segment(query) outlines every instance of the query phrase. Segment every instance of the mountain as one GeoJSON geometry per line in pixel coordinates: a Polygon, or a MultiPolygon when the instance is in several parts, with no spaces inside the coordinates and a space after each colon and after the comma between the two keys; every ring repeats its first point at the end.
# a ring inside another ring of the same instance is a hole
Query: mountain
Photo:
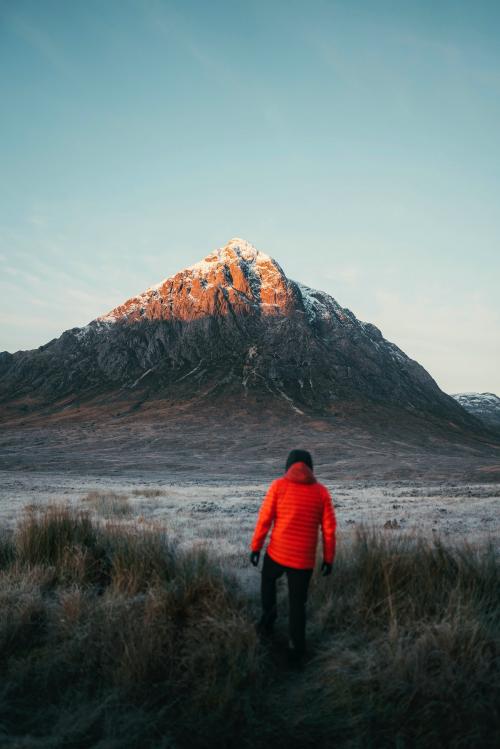
{"type": "Polygon", "coordinates": [[[296,413],[309,409],[324,413],[333,412],[339,402],[360,400],[399,407],[411,413],[427,414],[473,428],[477,423],[454,399],[443,393],[425,369],[382,335],[378,327],[362,321],[327,294],[287,278],[279,263],[240,238],[234,238],[224,247],[101,316],[84,327],[72,329],[35,350],[0,354],[0,404],[27,412],[43,407],[67,406],[72,397],[78,403],[105,393],[140,402],[158,397],[182,401],[198,394],[227,400],[229,408],[234,399],[259,395],[270,402],[280,398],[296,413]]]}
{"type": "Polygon", "coordinates": [[[288,279],[277,262],[238,237],[198,262],[101,316],[84,327],[73,329],[36,350],[0,357],[1,398],[30,399],[34,404],[55,402],[69,394],[85,395],[101,390],[147,388],[151,391],[183,395],[208,384],[215,393],[261,391],[286,399],[295,408],[301,405],[327,408],[340,399],[363,398],[392,404],[414,411],[427,411],[464,422],[464,411],[445,395],[426,371],[391,342],[386,341],[376,326],[359,321],[351,311],[340,306],[331,296],[288,279]]]}
{"type": "Polygon", "coordinates": [[[463,393],[457,393],[452,396],[463,408],[486,424],[488,426],[500,432],[500,398],[496,395],[492,393],[487,393],[465,392],[463,393]]]}
{"type": "Polygon", "coordinates": [[[0,354],[0,471],[44,471],[103,476],[128,474],[165,481],[172,475],[189,482],[224,477],[239,481],[274,478],[291,447],[310,447],[322,476],[334,480],[416,480],[496,482],[500,474],[500,438],[450,396],[444,394],[426,370],[383,336],[374,325],[361,321],[329,295],[288,278],[277,262],[238,237],[200,261],[127,301],[80,328],[74,328],[34,350],[0,354]]]}

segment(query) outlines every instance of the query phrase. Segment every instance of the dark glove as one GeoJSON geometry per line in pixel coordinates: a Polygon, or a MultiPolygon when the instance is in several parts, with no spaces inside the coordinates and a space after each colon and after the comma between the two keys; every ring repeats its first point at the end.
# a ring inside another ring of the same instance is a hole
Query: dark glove
{"type": "Polygon", "coordinates": [[[327,576],[331,574],[332,570],[332,563],[328,563],[324,561],[323,562],[321,566],[321,572],[322,576],[327,576]]]}
{"type": "Polygon", "coordinates": [[[250,561],[252,565],[257,566],[259,561],[260,555],[260,551],[252,551],[250,555],[250,561]]]}

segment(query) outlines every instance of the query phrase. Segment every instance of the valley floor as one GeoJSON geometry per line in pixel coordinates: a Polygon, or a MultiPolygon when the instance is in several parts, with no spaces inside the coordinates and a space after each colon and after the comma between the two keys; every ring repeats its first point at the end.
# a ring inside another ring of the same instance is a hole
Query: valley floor
{"type": "MultiPolygon", "coordinates": [[[[224,479],[196,480],[174,480],[155,473],[153,481],[146,473],[126,477],[65,474],[61,473],[0,471],[0,524],[13,527],[25,507],[39,504],[68,503],[89,509],[96,517],[126,525],[138,523],[161,525],[184,547],[207,547],[238,573],[252,591],[257,591],[260,579],[259,569],[252,568],[248,561],[249,545],[261,503],[268,483],[224,479]]],[[[369,483],[365,482],[325,482],[333,497],[338,523],[338,544],[348,543],[354,531],[361,526],[378,529],[387,534],[422,533],[427,537],[440,536],[448,542],[467,540],[471,545],[481,545],[489,540],[500,546],[500,484],[445,483],[421,484],[409,481],[369,483]]],[[[317,556],[320,562],[321,547],[319,543],[317,556]]]]}

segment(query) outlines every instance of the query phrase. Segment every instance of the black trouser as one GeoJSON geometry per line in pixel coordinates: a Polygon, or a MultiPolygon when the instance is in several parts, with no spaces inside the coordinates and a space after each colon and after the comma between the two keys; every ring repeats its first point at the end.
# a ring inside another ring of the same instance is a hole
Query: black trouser
{"type": "Polygon", "coordinates": [[[261,575],[261,597],[263,613],[260,624],[263,628],[271,631],[277,616],[276,580],[286,571],[287,576],[289,599],[289,635],[294,648],[299,653],[305,653],[305,632],[307,592],[313,569],[298,569],[282,565],[273,560],[266,552],[264,557],[261,575]]]}

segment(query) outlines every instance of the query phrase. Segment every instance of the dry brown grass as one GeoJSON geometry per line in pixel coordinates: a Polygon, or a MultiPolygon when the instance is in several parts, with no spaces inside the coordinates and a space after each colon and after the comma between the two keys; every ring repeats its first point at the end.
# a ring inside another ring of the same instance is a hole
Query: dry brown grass
{"type": "Polygon", "coordinates": [[[500,571],[498,555],[493,546],[475,550],[465,542],[457,547],[447,547],[439,538],[429,539],[413,535],[394,535],[359,527],[352,544],[340,551],[329,586],[322,584],[321,578],[313,577],[309,602],[311,639],[316,648],[305,682],[284,707],[283,721],[293,723],[296,745],[375,747],[495,747],[500,727],[500,571]]]}
{"type": "Polygon", "coordinates": [[[180,553],[161,528],[94,523],[89,512],[55,504],[43,510],[32,507],[25,514],[13,535],[0,538],[0,663],[5,678],[4,691],[0,691],[0,724],[7,746],[93,746],[103,740],[103,746],[168,746],[172,735],[178,741],[189,735],[202,745],[205,729],[198,719],[199,711],[207,714],[207,725],[225,741],[239,721],[242,686],[262,680],[261,654],[244,598],[235,579],[204,551],[180,553]]]}
{"type": "Polygon", "coordinates": [[[106,491],[99,491],[95,490],[88,493],[83,499],[87,506],[95,511],[99,515],[105,518],[111,518],[129,515],[132,510],[129,499],[127,494],[110,490],[106,491]]]}
{"type": "Polygon", "coordinates": [[[45,509],[30,507],[13,533],[0,533],[0,743],[7,748],[98,747],[105,749],[141,747],[314,747],[426,749],[430,748],[495,749],[500,721],[499,564],[494,549],[449,548],[437,540],[359,530],[351,545],[340,548],[331,579],[313,575],[309,602],[308,640],[313,656],[299,676],[284,672],[268,648],[256,639],[253,622],[258,609],[224,567],[202,547],[183,553],[161,527],[97,521],[90,512],[54,505],[45,509]]]}
{"type": "Polygon", "coordinates": [[[157,498],[163,496],[168,496],[168,491],[163,489],[155,488],[143,487],[145,488],[137,488],[131,491],[134,496],[150,498],[157,498]]]}

